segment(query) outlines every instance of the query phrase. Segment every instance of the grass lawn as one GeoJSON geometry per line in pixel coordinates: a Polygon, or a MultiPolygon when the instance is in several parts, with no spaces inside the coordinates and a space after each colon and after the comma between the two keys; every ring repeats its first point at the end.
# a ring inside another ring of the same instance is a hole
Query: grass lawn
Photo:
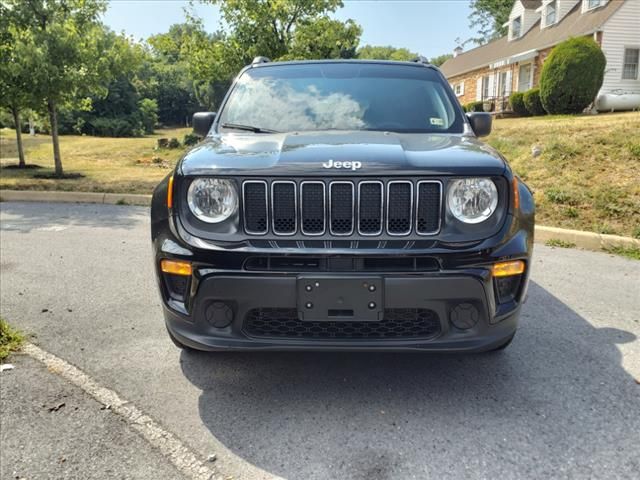
{"type": "MultiPolygon", "coordinates": [[[[640,237],[640,112],[631,112],[591,116],[562,116],[508,119],[499,119],[494,122],[494,131],[487,141],[502,152],[516,171],[534,191],[538,210],[537,220],[538,224],[621,235],[640,237]],[[531,150],[535,146],[541,148],[541,155],[534,157],[531,150]]],[[[25,136],[27,162],[42,165],[43,169],[22,171],[1,168],[0,188],[19,189],[66,190],[129,193],[149,193],[183,153],[184,149],[154,151],[156,140],[161,137],[182,139],[189,129],[159,130],[156,134],[140,138],[103,138],[76,136],[61,136],[61,149],[65,171],[81,173],[86,177],[78,179],[58,180],[32,178],[34,174],[51,172],[53,164],[50,139],[46,136],[25,136]]],[[[14,131],[5,129],[0,131],[0,164],[17,163],[14,131]]]]}
{"type": "Polygon", "coordinates": [[[81,173],[84,178],[59,180],[34,178],[34,175],[53,173],[53,156],[50,136],[40,135],[33,137],[23,134],[27,164],[41,165],[41,169],[18,170],[5,168],[10,164],[17,164],[17,151],[14,130],[0,129],[0,188],[5,189],[38,190],[58,190],[92,192],[149,193],[169,171],[185,150],[185,148],[154,150],[158,138],[177,138],[181,143],[185,134],[192,131],[187,128],[158,130],[155,134],[139,138],[110,138],[83,136],[60,136],[60,144],[64,173],[81,173]]]}
{"type": "Polygon", "coordinates": [[[536,193],[537,224],[612,234],[640,237],[640,112],[628,112],[590,116],[557,116],[495,120],[493,132],[487,141],[505,155],[514,169],[536,193]],[[543,151],[536,158],[532,154],[532,149],[535,145],[543,151]]]}

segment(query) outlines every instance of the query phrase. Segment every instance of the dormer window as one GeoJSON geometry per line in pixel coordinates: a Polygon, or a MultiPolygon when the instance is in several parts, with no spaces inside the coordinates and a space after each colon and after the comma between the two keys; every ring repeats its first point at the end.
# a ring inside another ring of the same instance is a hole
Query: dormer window
{"type": "Polygon", "coordinates": [[[545,26],[549,26],[555,24],[556,22],[557,7],[557,3],[555,0],[545,6],[545,26]]]}
{"type": "Polygon", "coordinates": [[[593,9],[598,7],[602,4],[601,0],[587,0],[587,9],[593,9]]]}
{"type": "Polygon", "coordinates": [[[511,35],[512,39],[519,38],[521,34],[521,24],[522,22],[521,17],[516,17],[518,18],[513,19],[511,27],[511,35]]]}

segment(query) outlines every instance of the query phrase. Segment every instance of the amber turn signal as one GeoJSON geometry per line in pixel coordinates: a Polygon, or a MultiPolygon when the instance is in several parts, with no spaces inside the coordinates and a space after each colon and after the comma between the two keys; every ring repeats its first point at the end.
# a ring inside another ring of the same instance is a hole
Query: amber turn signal
{"type": "Polygon", "coordinates": [[[512,183],[513,196],[514,198],[513,204],[514,210],[518,210],[520,207],[519,186],[518,178],[514,176],[512,183]]]}
{"type": "Polygon", "coordinates": [[[494,277],[504,277],[522,274],[525,270],[525,265],[524,261],[520,260],[511,261],[501,262],[494,264],[492,268],[492,272],[494,277]]]}
{"type": "Polygon", "coordinates": [[[192,268],[191,263],[187,262],[164,259],[161,262],[161,268],[162,272],[176,275],[189,276],[192,274],[192,268]]]}
{"type": "Polygon", "coordinates": [[[168,182],[167,191],[167,206],[169,209],[173,208],[173,188],[174,178],[172,174],[169,178],[168,182]]]}

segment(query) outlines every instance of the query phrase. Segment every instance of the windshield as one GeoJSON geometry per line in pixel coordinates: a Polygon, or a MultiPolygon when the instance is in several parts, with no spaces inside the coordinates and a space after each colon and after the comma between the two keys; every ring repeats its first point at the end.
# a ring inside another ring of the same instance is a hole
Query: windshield
{"type": "Polygon", "coordinates": [[[418,133],[463,133],[463,120],[446,85],[436,71],[428,68],[404,65],[343,63],[278,65],[249,69],[237,80],[220,116],[219,126],[225,131],[246,130],[258,133],[273,131],[279,132],[325,130],[373,130],[418,133]]]}

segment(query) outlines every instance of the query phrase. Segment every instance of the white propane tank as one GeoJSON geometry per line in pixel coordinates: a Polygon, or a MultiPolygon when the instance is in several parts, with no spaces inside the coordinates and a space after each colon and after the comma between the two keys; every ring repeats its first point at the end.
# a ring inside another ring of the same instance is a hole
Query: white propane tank
{"type": "Polygon", "coordinates": [[[601,94],[596,100],[595,105],[597,112],[605,112],[620,111],[640,109],[640,93],[623,93],[609,92],[611,93],[601,94]]]}

